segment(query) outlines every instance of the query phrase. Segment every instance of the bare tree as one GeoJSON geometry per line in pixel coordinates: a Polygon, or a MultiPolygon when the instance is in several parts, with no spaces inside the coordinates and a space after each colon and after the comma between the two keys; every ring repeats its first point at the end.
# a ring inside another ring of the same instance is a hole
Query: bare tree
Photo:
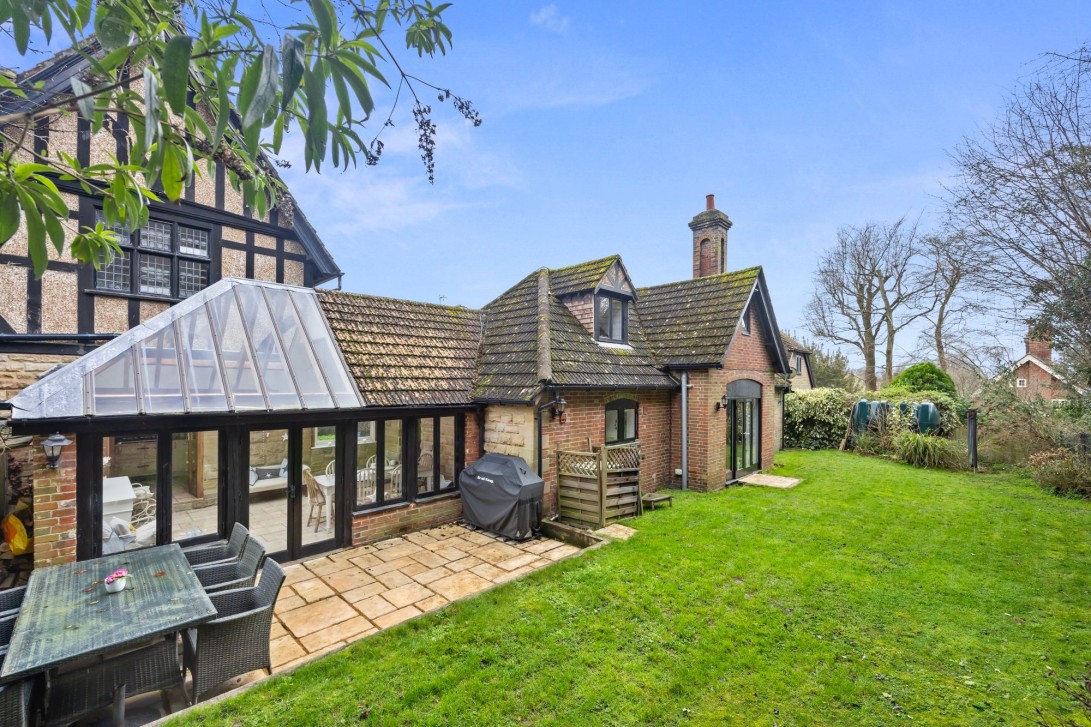
{"type": "Polygon", "coordinates": [[[806,309],[807,325],[811,333],[819,339],[850,346],[859,351],[864,361],[864,385],[869,390],[877,389],[876,368],[876,343],[883,326],[882,305],[880,295],[883,262],[878,254],[879,231],[876,225],[869,223],[860,228],[848,226],[840,228],[836,245],[822,255],[814,276],[815,288],[806,309]]]}
{"type": "Polygon", "coordinates": [[[857,349],[864,360],[864,385],[869,391],[878,387],[877,364],[879,343],[884,347],[885,379],[889,382],[893,370],[896,335],[931,310],[930,282],[920,273],[919,238],[916,225],[908,225],[903,218],[892,224],[868,223],[860,227],[846,226],[838,230],[838,243],[821,257],[814,277],[815,288],[806,310],[808,328],[816,338],[857,349]]]}
{"type": "Polygon", "coordinates": [[[1054,332],[1056,347],[1091,379],[1091,301],[1082,288],[1091,277],[1091,92],[1083,90],[1091,87],[1091,48],[1085,47],[1070,55],[1050,55],[1033,77],[1012,95],[999,119],[974,138],[967,138],[951,153],[957,168],[957,181],[950,190],[949,211],[954,222],[964,230],[978,252],[980,273],[992,290],[1021,302],[1023,318],[1034,318],[1054,332]]]}
{"type": "Polygon", "coordinates": [[[975,272],[979,266],[981,256],[961,230],[926,236],[922,242],[923,255],[928,262],[919,270],[935,300],[931,311],[924,316],[929,326],[920,334],[935,356],[938,366],[948,374],[954,366],[961,364],[966,350],[973,347],[979,332],[971,325],[986,311],[983,302],[975,294],[975,272]]]}
{"type": "Polygon", "coordinates": [[[894,375],[894,353],[897,334],[935,309],[935,299],[933,294],[935,283],[928,271],[928,266],[923,264],[921,253],[922,240],[916,223],[909,225],[904,217],[892,224],[877,226],[879,246],[878,256],[881,261],[880,295],[884,328],[885,364],[885,381],[889,384],[894,375]]]}

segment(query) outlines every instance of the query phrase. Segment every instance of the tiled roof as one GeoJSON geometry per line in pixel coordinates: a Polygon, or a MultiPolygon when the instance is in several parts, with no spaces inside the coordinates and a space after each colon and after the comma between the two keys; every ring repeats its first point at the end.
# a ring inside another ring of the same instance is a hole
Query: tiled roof
{"type": "Polygon", "coordinates": [[[574,293],[592,290],[599,284],[605,274],[616,262],[620,261],[620,255],[614,255],[604,258],[561,268],[549,270],[550,282],[550,291],[554,296],[561,297],[574,293]]]}
{"type": "Polygon", "coordinates": [[[484,308],[485,331],[482,338],[479,365],[480,374],[474,392],[475,398],[491,401],[529,401],[541,387],[538,372],[538,271],[529,275],[484,308]]]}
{"type": "Polygon", "coordinates": [[[789,335],[781,331],[781,337],[783,345],[786,350],[796,351],[804,353],[810,353],[810,349],[802,345],[795,339],[789,335]]]}
{"type": "Polygon", "coordinates": [[[481,336],[481,312],[472,309],[332,291],[319,290],[319,301],[367,406],[461,405],[470,403],[481,336]]]}
{"type": "Polygon", "coordinates": [[[675,381],[658,369],[647,343],[636,307],[630,309],[629,327],[629,347],[601,346],[559,299],[560,295],[592,291],[619,257],[611,257],[555,270],[543,269],[533,273],[485,307],[485,329],[480,360],[480,375],[474,396],[480,400],[528,401],[538,393],[544,382],[559,386],[599,388],[675,388],[675,381]]]}
{"type": "Polygon", "coordinates": [[[738,271],[638,289],[638,305],[646,336],[659,364],[666,367],[715,366],[721,364],[740,317],[760,274],[760,266],[738,271]]]}
{"type": "Polygon", "coordinates": [[[550,338],[553,385],[601,388],[647,388],[670,389],[676,388],[676,382],[660,370],[652,356],[643,331],[638,306],[630,306],[628,324],[628,348],[600,345],[564,304],[553,298],[550,302],[550,338]]]}

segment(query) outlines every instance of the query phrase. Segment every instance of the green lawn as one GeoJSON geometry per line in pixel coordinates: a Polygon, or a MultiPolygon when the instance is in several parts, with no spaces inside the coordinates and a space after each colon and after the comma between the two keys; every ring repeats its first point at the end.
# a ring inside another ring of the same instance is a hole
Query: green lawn
{"type": "Polygon", "coordinates": [[[466,724],[871,724],[1004,724],[1034,721],[1034,708],[1066,709],[1045,671],[1074,674],[1091,658],[1091,504],[1053,497],[1012,475],[954,475],[832,452],[778,454],[778,473],[805,478],[795,490],[736,488],[713,495],[675,493],[675,508],[658,510],[630,523],[640,531],[628,542],[611,544],[371,638],[223,703],[187,713],[171,725],[466,724]]]}

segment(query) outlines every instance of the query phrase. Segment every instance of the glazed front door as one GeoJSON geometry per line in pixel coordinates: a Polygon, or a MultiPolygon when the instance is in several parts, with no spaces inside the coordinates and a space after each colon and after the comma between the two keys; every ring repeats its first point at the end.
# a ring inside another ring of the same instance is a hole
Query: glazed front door
{"type": "Polygon", "coordinates": [[[727,430],[727,471],[729,480],[734,480],[760,469],[760,419],[761,399],[729,399],[727,410],[728,423],[727,430]]]}

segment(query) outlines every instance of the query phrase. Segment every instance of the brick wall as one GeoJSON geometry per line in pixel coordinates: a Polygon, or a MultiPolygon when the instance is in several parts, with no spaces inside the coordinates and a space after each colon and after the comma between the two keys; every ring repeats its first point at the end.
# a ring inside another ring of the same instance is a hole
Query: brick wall
{"type": "Polygon", "coordinates": [[[0,401],[9,399],[37,380],[44,373],[58,364],[65,364],[75,360],[76,356],[71,356],[32,354],[0,353],[0,401]]]}
{"type": "MultiPolygon", "coordinates": [[[[726,355],[723,369],[689,371],[688,427],[689,431],[688,487],[701,491],[715,491],[723,488],[727,477],[727,411],[715,408],[730,382],[742,379],[754,380],[762,385],[761,420],[761,469],[769,468],[773,462],[776,403],[777,399],[771,358],[765,346],[764,330],[758,317],[751,312],[751,335],[736,334],[726,355]]],[[[681,424],[671,446],[672,469],[681,468],[681,424]]],[[[674,421],[681,422],[681,407],[680,394],[675,394],[671,407],[674,421]]]]}
{"type": "Polygon", "coordinates": [[[56,470],[49,467],[38,437],[32,445],[34,454],[29,472],[33,478],[34,510],[34,567],[41,567],[74,561],[76,557],[76,438],[74,434],[64,434],[73,444],[64,448],[56,470]]]}
{"type": "MultiPolygon", "coordinates": [[[[546,482],[546,509],[551,514],[556,511],[556,454],[558,450],[575,451],[588,451],[588,438],[592,446],[603,444],[605,437],[605,405],[619,399],[631,399],[638,402],[638,436],[641,443],[641,461],[640,482],[642,491],[652,491],[669,485],[671,481],[670,445],[671,436],[670,392],[590,392],[566,391],[561,393],[566,401],[564,421],[551,418],[549,411],[543,412],[543,478],[546,482]]],[[[530,460],[531,465],[536,467],[536,460],[530,460]]]]}
{"type": "MultiPolygon", "coordinates": [[[[352,530],[352,545],[360,545],[397,535],[456,520],[462,516],[462,506],[460,497],[452,495],[410,504],[402,507],[354,516],[352,530]]],[[[465,420],[465,466],[469,465],[478,459],[478,420],[475,414],[467,412],[465,420]]]]}
{"type": "Polygon", "coordinates": [[[726,271],[726,258],[727,232],[719,228],[702,228],[694,231],[693,240],[693,277],[696,278],[719,274],[726,271]]]}
{"type": "Polygon", "coordinates": [[[1016,388],[1016,393],[1026,398],[1034,398],[1040,396],[1046,400],[1059,399],[1067,399],[1070,395],[1063,383],[1036,364],[1028,361],[1016,368],[1014,374],[1015,379],[1026,379],[1028,385],[1024,388],[1016,388]]]}
{"type": "Polygon", "coordinates": [[[567,296],[561,300],[578,321],[582,324],[589,334],[594,335],[594,296],[591,292],[583,295],[567,296]]]}

